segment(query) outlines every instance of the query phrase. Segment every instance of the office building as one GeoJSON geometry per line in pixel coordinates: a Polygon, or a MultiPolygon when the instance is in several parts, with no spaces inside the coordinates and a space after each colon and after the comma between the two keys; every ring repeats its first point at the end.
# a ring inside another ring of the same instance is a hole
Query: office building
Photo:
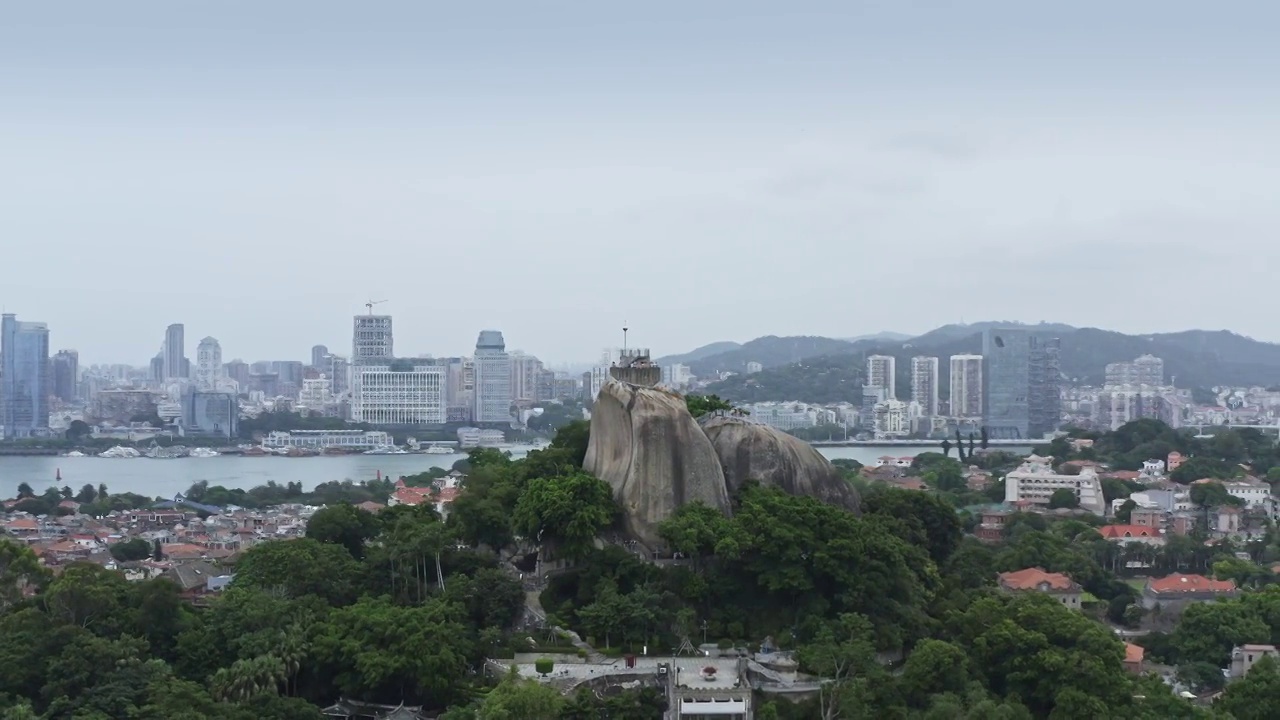
{"type": "Polygon", "coordinates": [[[186,379],[189,375],[189,364],[186,360],[185,349],[184,326],[178,322],[167,327],[162,348],[163,368],[162,380],[167,381],[177,379],[186,379]]]}
{"type": "Polygon", "coordinates": [[[1055,338],[1047,338],[1022,328],[994,328],[984,331],[983,348],[984,422],[992,438],[1015,439],[1039,439],[1058,428],[1061,418],[1059,352],[1061,343],[1055,338]]]}
{"type": "Polygon", "coordinates": [[[241,392],[246,392],[249,384],[250,368],[248,364],[241,360],[236,359],[224,364],[224,376],[230,380],[235,382],[241,392]]]}
{"type": "Polygon", "coordinates": [[[550,399],[541,395],[539,391],[544,365],[537,357],[516,351],[510,354],[511,391],[513,400],[536,401],[550,399]]]}
{"type": "Polygon", "coordinates": [[[72,350],[60,350],[52,358],[51,374],[52,394],[64,403],[70,403],[76,401],[79,396],[78,388],[79,382],[78,351],[72,350]]]}
{"type": "Polygon", "coordinates": [[[948,414],[953,417],[962,418],[981,418],[983,414],[983,357],[979,355],[952,355],[950,359],[949,405],[948,414]]]}
{"type": "Polygon", "coordinates": [[[867,385],[885,388],[887,399],[896,399],[895,380],[896,360],[893,356],[873,355],[867,358],[867,385]]]}
{"type": "Polygon", "coordinates": [[[1139,357],[1130,362],[1109,363],[1105,368],[1105,386],[1139,386],[1160,387],[1164,385],[1164,364],[1162,359],[1148,354],[1139,357]]]}
{"type": "Polygon", "coordinates": [[[511,421],[511,411],[512,399],[510,358],[505,349],[505,342],[500,331],[486,330],[479,333],[474,356],[474,389],[473,421],[479,423],[507,423],[511,421]]]}
{"type": "Polygon", "coordinates": [[[162,344],[161,351],[149,361],[149,378],[153,383],[158,384],[164,382],[164,353],[162,344]]]}
{"type": "Polygon", "coordinates": [[[239,406],[235,393],[203,390],[191,387],[182,396],[181,410],[184,430],[186,434],[216,436],[230,440],[238,435],[239,406]]]}
{"type": "Polygon", "coordinates": [[[378,425],[404,425],[419,426],[444,424],[446,420],[445,389],[446,367],[430,364],[398,364],[394,366],[380,366],[366,365],[353,367],[351,374],[351,421],[378,425]]]}
{"type": "Polygon", "coordinates": [[[930,417],[937,416],[939,408],[938,366],[939,362],[937,357],[923,356],[912,357],[911,366],[911,385],[912,401],[919,405],[924,416],[930,417]]]}
{"type": "Polygon", "coordinates": [[[49,424],[48,396],[50,392],[49,373],[50,368],[48,327],[45,323],[18,321],[15,315],[7,313],[0,317],[0,415],[5,439],[37,437],[47,433],[49,424]]]}
{"type": "Polygon", "coordinates": [[[1099,475],[1092,467],[1086,467],[1077,475],[1062,475],[1055,472],[1052,465],[1053,458],[1030,455],[1019,468],[1006,474],[1005,479],[1006,503],[1026,501],[1047,507],[1054,492],[1064,489],[1074,492],[1079,502],[1079,507],[1100,516],[1105,515],[1106,505],[1099,475]]]}
{"type": "Polygon", "coordinates": [[[207,337],[201,340],[197,348],[196,387],[203,391],[213,391],[219,389],[218,384],[223,378],[224,371],[221,348],[219,343],[214,337],[207,337]]]}
{"type": "Polygon", "coordinates": [[[393,347],[392,318],[388,315],[355,315],[353,322],[353,339],[351,364],[356,366],[369,365],[389,365],[394,358],[393,347]]]}
{"type": "Polygon", "coordinates": [[[326,365],[326,357],[330,354],[328,348],[324,345],[314,345],[311,350],[311,360],[310,367],[320,369],[327,372],[326,365]]]}

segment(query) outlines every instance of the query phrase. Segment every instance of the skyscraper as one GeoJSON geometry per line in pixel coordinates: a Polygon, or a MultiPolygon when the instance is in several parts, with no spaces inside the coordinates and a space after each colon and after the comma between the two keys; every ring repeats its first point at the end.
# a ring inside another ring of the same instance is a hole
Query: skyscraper
{"type": "Polygon", "coordinates": [[[219,343],[214,337],[206,337],[199,343],[197,351],[196,385],[200,390],[211,391],[218,389],[218,383],[223,377],[223,368],[221,348],[219,343]]]}
{"type": "Polygon", "coordinates": [[[0,414],[5,439],[24,438],[40,435],[42,430],[47,430],[49,418],[48,399],[49,391],[49,341],[47,324],[17,321],[15,315],[6,313],[0,317],[0,414]]]}
{"type": "Polygon", "coordinates": [[[1045,338],[1022,328],[1000,329],[986,329],[983,339],[985,412],[985,423],[992,438],[1038,439],[1057,429],[1061,418],[1059,351],[1061,342],[1055,338],[1045,338]]]}
{"type": "Polygon", "coordinates": [[[224,376],[237,383],[240,392],[247,392],[248,388],[250,373],[250,368],[248,364],[239,359],[234,359],[224,365],[224,376]]]}
{"type": "Polygon", "coordinates": [[[505,344],[501,331],[485,330],[480,332],[475,349],[475,369],[473,421],[481,423],[502,423],[510,421],[512,399],[510,358],[505,349],[505,344]]]}
{"type": "Polygon", "coordinates": [[[163,380],[186,378],[187,374],[185,367],[185,349],[184,328],[182,324],[176,323],[168,326],[166,330],[165,339],[162,349],[163,363],[163,380]]]}
{"type": "Polygon", "coordinates": [[[981,418],[983,413],[983,357],[979,355],[952,355],[950,360],[949,413],[951,417],[972,418],[981,418]]]}
{"type": "Polygon", "coordinates": [[[896,399],[895,382],[896,360],[893,356],[879,355],[872,355],[867,358],[867,380],[866,385],[884,388],[886,399],[896,399]]]}
{"type": "Polygon", "coordinates": [[[51,372],[52,394],[64,402],[74,402],[78,396],[79,373],[78,368],[78,352],[74,350],[61,350],[53,356],[51,372]]]}
{"type": "Polygon", "coordinates": [[[929,356],[917,356],[912,358],[911,371],[911,384],[912,400],[919,404],[924,415],[930,417],[938,415],[939,394],[938,381],[938,358],[929,356]]]}
{"type": "Polygon", "coordinates": [[[388,315],[355,315],[353,325],[353,339],[351,364],[356,366],[363,365],[388,365],[394,359],[393,348],[392,317],[388,315]]]}
{"type": "Polygon", "coordinates": [[[328,372],[326,368],[326,362],[325,358],[329,355],[329,349],[324,345],[314,345],[311,350],[311,361],[310,366],[328,372]]]}

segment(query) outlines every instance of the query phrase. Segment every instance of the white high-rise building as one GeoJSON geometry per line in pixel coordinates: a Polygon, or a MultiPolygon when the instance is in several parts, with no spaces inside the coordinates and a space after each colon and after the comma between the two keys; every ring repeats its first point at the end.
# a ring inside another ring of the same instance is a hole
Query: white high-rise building
{"type": "Polygon", "coordinates": [[[908,404],[897,400],[888,400],[874,404],[873,409],[873,425],[876,439],[899,437],[909,435],[911,431],[911,422],[908,404]]]}
{"type": "Polygon", "coordinates": [[[223,380],[224,369],[220,344],[214,337],[206,337],[200,341],[197,350],[196,385],[198,389],[212,391],[218,389],[219,383],[223,380]]]}
{"type": "Polygon", "coordinates": [[[435,365],[416,365],[411,368],[394,368],[384,365],[366,365],[351,367],[351,421],[380,425],[438,425],[446,423],[445,386],[446,368],[435,365]]]}
{"type": "Polygon", "coordinates": [[[885,389],[885,394],[888,399],[896,399],[895,382],[895,366],[896,360],[893,356],[877,355],[867,357],[867,380],[866,385],[877,386],[885,389]]]}
{"type": "Polygon", "coordinates": [[[544,369],[544,365],[537,357],[517,351],[510,354],[511,380],[511,392],[514,400],[530,400],[534,401],[547,399],[539,396],[538,385],[542,373],[544,369]]]}
{"type": "Polygon", "coordinates": [[[912,401],[918,404],[921,412],[924,416],[931,417],[938,415],[939,396],[938,379],[938,369],[939,361],[937,357],[925,356],[917,356],[912,358],[911,373],[911,383],[912,401]]]}
{"type": "Polygon", "coordinates": [[[682,390],[688,387],[693,377],[688,365],[678,363],[662,367],[663,379],[663,383],[672,389],[682,390]]]}
{"type": "Polygon", "coordinates": [[[983,414],[982,400],[983,396],[983,357],[979,355],[952,355],[950,362],[949,415],[953,417],[968,418],[981,418],[983,414]]]}
{"type": "Polygon", "coordinates": [[[353,323],[353,343],[350,364],[354,366],[367,365],[387,365],[394,359],[393,346],[392,319],[390,315],[355,315],[353,323]]]}
{"type": "Polygon", "coordinates": [[[472,420],[479,423],[503,423],[512,421],[511,359],[505,349],[505,342],[500,331],[486,330],[479,333],[474,358],[474,404],[472,420]]]}

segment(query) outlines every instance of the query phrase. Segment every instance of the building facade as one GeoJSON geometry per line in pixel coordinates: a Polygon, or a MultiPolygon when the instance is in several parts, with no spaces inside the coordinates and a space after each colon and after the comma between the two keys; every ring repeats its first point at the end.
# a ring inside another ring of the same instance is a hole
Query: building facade
{"type": "Polygon", "coordinates": [[[893,356],[877,355],[867,357],[867,380],[866,385],[881,387],[885,389],[885,399],[896,399],[895,383],[896,371],[896,360],[893,356]]]}
{"type": "Polygon", "coordinates": [[[352,369],[351,406],[351,421],[377,425],[443,425],[446,420],[445,391],[445,367],[433,365],[415,365],[410,368],[386,366],[359,366],[352,369]]]}
{"type": "Polygon", "coordinates": [[[388,315],[370,315],[354,315],[351,364],[355,366],[368,365],[389,365],[394,357],[393,344],[392,317],[388,315]]]}
{"type": "Polygon", "coordinates": [[[183,324],[175,323],[167,327],[161,355],[163,364],[162,379],[166,381],[187,378],[189,365],[185,356],[185,330],[183,324]]]}
{"type": "Polygon", "coordinates": [[[60,350],[52,357],[51,376],[52,394],[64,403],[70,403],[76,401],[79,396],[79,375],[78,352],[74,350],[60,350]]]}
{"type": "Polygon", "coordinates": [[[983,357],[979,355],[955,355],[950,357],[949,405],[948,412],[950,416],[962,418],[981,418],[983,414],[983,357]]]}
{"type": "Polygon", "coordinates": [[[1005,476],[1005,502],[1012,503],[1025,501],[1047,506],[1054,492],[1064,489],[1070,490],[1075,494],[1081,508],[1100,516],[1105,515],[1106,505],[1099,476],[1092,467],[1083,468],[1078,475],[1065,475],[1055,472],[1052,464],[1053,458],[1030,455],[1020,467],[1005,476]]]}
{"type": "Polygon", "coordinates": [[[218,389],[218,383],[223,377],[223,370],[222,353],[220,345],[216,339],[212,337],[203,338],[197,347],[196,380],[197,389],[209,391],[218,389]]]}
{"type": "Polygon", "coordinates": [[[475,423],[509,423],[512,418],[511,360],[505,349],[505,342],[500,331],[487,330],[479,332],[474,359],[475,388],[472,418],[475,423]]]}
{"type": "Polygon", "coordinates": [[[0,415],[5,439],[37,437],[46,433],[49,426],[49,412],[48,399],[51,389],[49,381],[49,332],[46,323],[17,321],[15,314],[0,315],[0,415]]]}
{"type": "Polygon", "coordinates": [[[183,397],[181,406],[184,428],[189,434],[206,435],[214,435],[230,440],[238,435],[239,405],[235,394],[228,392],[207,391],[191,388],[183,397]]]}
{"type": "Polygon", "coordinates": [[[927,356],[912,357],[911,372],[911,383],[912,401],[919,405],[924,416],[931,417],[939,415],[938,358],[927,356]]]}
{"type": "Polygon", "coordinates": [[[310,366],[328,373],[326,359],[330,354],[326,345],[316,345],[311,348],[311,361],[310,366]]]}
{"type": "Polygon", "coordinates": [[[993,438],[1010,439],[1038,439],[1057,429],[1061,415],[1059,351],[1061,343],[1055,338],[1046,338],[1024,328],[994,328],[984,331],[983,348],[984,422],[993,438]]]}

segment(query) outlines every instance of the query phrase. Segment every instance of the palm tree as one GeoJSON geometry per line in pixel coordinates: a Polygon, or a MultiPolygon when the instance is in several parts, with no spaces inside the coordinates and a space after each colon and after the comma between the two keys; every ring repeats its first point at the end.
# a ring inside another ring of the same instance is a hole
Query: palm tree
{"type": "Polygon", "coordinates": [[[306,639],[305,630],[302,625],[295,623],[282,633],[281,641],[275,652],[283,664],[285,675],[284,683],[286,696],[291,694],[291,683],[294,683],[299,672],[303,661],[307,658],[310,648],[309,644],[306,639]]]}
{"type": "Polygon", "coordinates": [[[212,678],[211,683],[214,696],[223,701],[241,702],[260,694],[267,693],[276,694],[279,690],[279,686],[287,677],[284,663],[279,657],[272,655],[263,655],[248,659],[238,660],[228,668],[219,669],[212,678]]]}

